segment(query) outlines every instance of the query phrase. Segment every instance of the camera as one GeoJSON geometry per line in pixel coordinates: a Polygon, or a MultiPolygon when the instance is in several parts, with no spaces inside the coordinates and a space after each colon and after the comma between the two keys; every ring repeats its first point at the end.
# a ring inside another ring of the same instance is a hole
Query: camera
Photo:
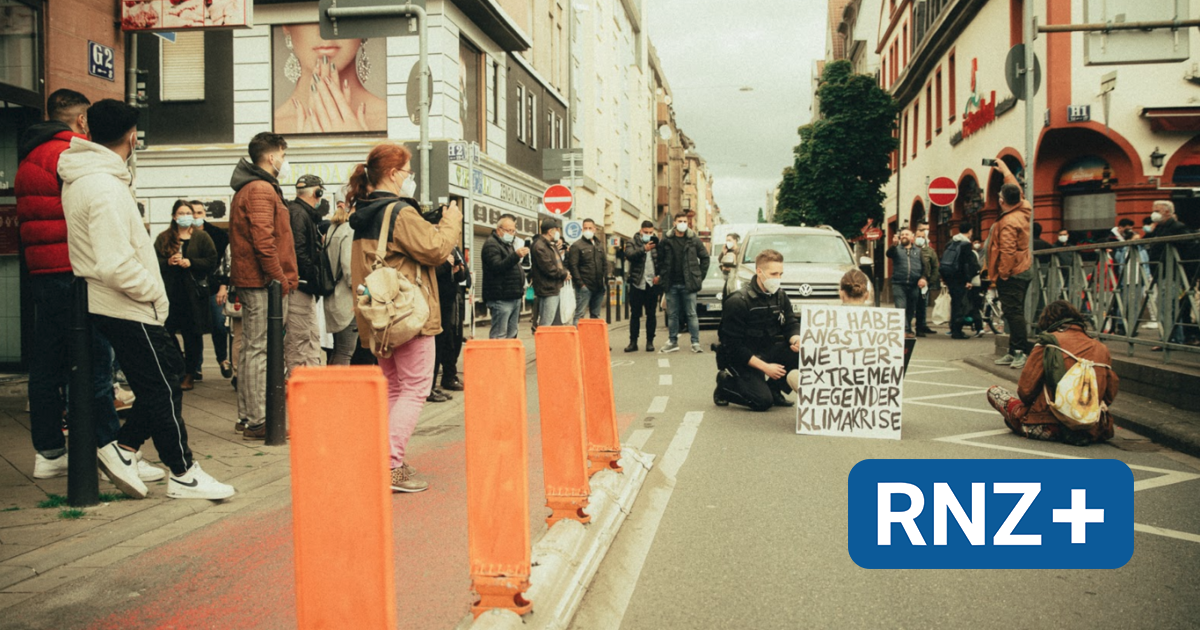
{"type": "Polygon", "coordinates": [[[986,167],[997,167],[997,160],[990,158],[984,158],[982,161],[982,165],[986,167]]]}

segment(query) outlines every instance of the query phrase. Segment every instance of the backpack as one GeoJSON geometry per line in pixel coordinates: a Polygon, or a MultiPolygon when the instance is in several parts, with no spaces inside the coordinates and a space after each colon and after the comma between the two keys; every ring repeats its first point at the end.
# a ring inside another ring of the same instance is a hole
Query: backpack
{"type": "Polygon", "coordinates": [[[341,224],[333,227],[325,239],[324,243],[319,246],[317,252],[317,276],[314,282],[307,288],[311,295],[322,297],[328,297],[332,295],[340,278],[334,275],[328,253],[328,245],[333,234],[341,224]]]}
{"type": "Polygon", "coordinates": [[[943,279],[957,280],[960,273],[960,259],[962,255],[963,247],[963,241],[953,241],[945,251],[939,265],[939,272],[943,279]]]}
{"type": "Polygon", "coordinates": [[[1100,367],[1111,369],[1110,365],[1096,363],[1079,357],[1056,345],[1045,345],[1044,348],[1054,348],[1075,359],[1075,363],[1058,382],[1052,399],[1048,386],[1044,391],[1045,398],[1052,413],[1067,428],[1074,431],[1090,429],[1100,421],[1103,413],[1107,411],[1107,406],[1102,402],[1096,375],[1095,368],[1100,367]]]}
{"type": "Polygon", "coordinates": [[[418,335],[428,320],[430,313],[425,287],[418,272],[416,283],[412,282],[397,269],[385,264],[386,247],[391,238],[393,210],[397,204],[393,203],[386,209],[371,273],[365,278],[356,301],[356,312],[369,322],[368,336],[371,353],[384,358],[390,357],[394,349],[406,343],[418,335]]]}

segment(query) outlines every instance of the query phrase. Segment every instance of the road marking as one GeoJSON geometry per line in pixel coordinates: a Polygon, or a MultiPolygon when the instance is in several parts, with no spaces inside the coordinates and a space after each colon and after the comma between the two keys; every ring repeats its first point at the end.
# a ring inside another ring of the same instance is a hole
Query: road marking
{"type": "Polygon", "coordinates": [[[658,366],[661,368],[670,368],[670,360],[666,358],[660,358],[658,361],[658,366]]]}
{"type": "Polygon", "coordinates": [[[652,429],[639,429],[632,432],[627,440],[625,441],[624,446],[629,446],[640,450],[644,450],[644,448],[654,430],[652,429]]]}
{"type": "Polygon", "coordinates": [[[1200,535],[1192,534],[1175,530],[1160,528],[1140,523],[1134,523],[1134,530],[1140,532],[1158,535],[1196,543],[1200,543],[1200,535]]]}
{"type": "Polygon", "coordinates": [[[668,374],[660,374],[659,379],[659,385],[673,385],[673,379],[672,375],[668,374]]]}
{"type": "Polygon", "coordinates": [[[971,395],[982,394],[987,392],[987,388],[975,388],[972,390],[968,391],[931,395],[904,399],[904,402],[915,402],[920,401],[941,399],[971,395]]]}
{"type": "Polygon", "coordinates": [[[905,384],[912,384],[933,385],[945,387],[952,387],[966,389],[978,390],[980,388],[975,385],[961,385],[957,384],[936,382],[915,380],[906,378],[904,381],[905,384]]]}
{"type": "Polygon", "coordinates": [[[687,413],[656,468],[666,477],[664,481],[653,481],[654,470],[644,487],[637,507],[627,519],[604,561],[603,570],[598,572],[581,607],[572,623],[572,628],[615,628],[620,627],[675,486],[677,474],[687,458],[705,413],[694,411],[687,413]]]}
{"type": "Polygon", "coordinates": [[[934,403],[908,400],[903,400],[904,404],[911,404],[939,408],[995,415],[998,415],[994,410],[988,409],[969,408],[960,406],[946,405],[934,403]]]}
{"type": "Polygon", "coordinates": [[[615,360],[611,362],[611,367],[615,368],[618,367],[625,367],[634,365],[636,363],[632,360],[615,360]]]}
{"type": "Polygon", "coordinates": [[[667,405],[669,400],[669,396],[655,396],[646,412],[648,414],[662,413],[666,411],[667,405]]]}
{"type": "MultiPolygon", "coordinates": [[[[943,368],[923,369],[919,371],[915,371],[910,368],[910,369],[906,371],[906,376],[918,376],[953,372],[956,373],[960,371],[950,367],[943,368]]],[[[925,366],[919,366],[924,368],[925,366]]]]}

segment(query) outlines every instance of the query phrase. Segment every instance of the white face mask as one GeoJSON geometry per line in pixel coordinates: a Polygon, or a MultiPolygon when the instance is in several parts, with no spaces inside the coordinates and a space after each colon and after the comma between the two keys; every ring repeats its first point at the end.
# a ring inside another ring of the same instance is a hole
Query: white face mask
{"type": "Polygon", "coordinates": [[[731,250],[736,248],[736,242],[731,240],[727,240],[726,244],[726,248],[731,250]]]}
{"type": "Polygon", "coordinates": [[[590,230],[584,230],[582,233],[583,238],[584,238],[589,241],[593,239],[594,235],[594,231],[590,230]]]}
{"type": "Polygon", "coordinates": [[[277,170],[276,180],[281,184],[292,179],[292,174],[290,162],[285,158],[280,164],[277,170]]]}
{"type": "Polygon", "coordinates": [[[652,241],[653,235],[651,234],[646,234],[644,233],[641,235],[643,242],[648,243],[652,241]]]}
{"type": "Polygon", "coordinates": [[[1065,236],[1061,235],[1058,238],[1058,242],[1063,243],[1067,243],[1069,239],[1069,236],[1065,236]]]}
{"type": "Polygon", "coordinates": [[[411,198],[415,198],[417,187],[415,179],[410,174],[401,186],[400,189],[400,193],[402,197],[411,198]]]}
{"type": "Polygon", "coordinates": [[[922,238],[917,238],[915,241],[916,246],[920,248],[923,248],[926,244],[926,239],[922,238]]]}
{"type": "Polygon", "coordinates": [[[556,231],[552,233],[551,238],[552,241],[556,242],[561,238],[561,234],[556,231]]]}
{"type": "Polygon", "coordinates": [[[685,222],[680,222],[676,224],[676,228],[677,232],[681,233],[686,233],[689,225],[685,222]]]}
{"type": "Polygon", "coordinates": [[[772,295],[776,293],[780,288],[782,282],[782,278],[764,278],[760,276],[759,278],[765,292],[772,295]]]}
{"type": "Polygon", "coordinates": [[[1157,224],[1163,220],[1163,215],[1158,211],[1153,211],[1150,216],[1151,221],[1157,224]]]}
{"type": "Polygon", "coordinates": [[[973,246],[974,250],[981,250],[981,244],[977,243],[976,242],[973,246]]]}

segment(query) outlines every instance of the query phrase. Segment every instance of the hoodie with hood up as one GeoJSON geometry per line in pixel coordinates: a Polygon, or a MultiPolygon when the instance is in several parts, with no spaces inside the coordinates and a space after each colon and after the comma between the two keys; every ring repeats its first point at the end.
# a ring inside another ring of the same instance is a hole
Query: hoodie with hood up
{"type": "Polygon", "coordinates": [[[285,295],[296,289],[299,281],[295,248],[288,207],[284,204],[282,192],[276,178],[243,157],[236,167],[231,178],[231,186],[236,192],[230,206],[229,234],[231,255],[231,282],[236,288],[263,289],[273,280],[280,280],[285,295]]]}
{"type": "Polygon", "coordinates": [[[77,137],[58,160],[58,174],[63,182],[62,203],[66,220],[69,251],[75,274],[89,281],[89,313],[153,325],[164,325],[170,309],[153,244],[140,216],[131,187],[132,177],[124,160],[110,149],[77,137]]]}
{"type": "Polygon", "coordinates": [[[18,149],[19,166],[15,180],[15,192],[20,236],[28,269],[31,275],[71,273],[72,267],[68,252],[67,233],[61,198],[61,183],[58,176],[58,164],[61,154],[66,151],[73,138],[87,138],[72,131],[67,124],[57,121],[47,121],[32,125],[20,138],[18,149]]]}

